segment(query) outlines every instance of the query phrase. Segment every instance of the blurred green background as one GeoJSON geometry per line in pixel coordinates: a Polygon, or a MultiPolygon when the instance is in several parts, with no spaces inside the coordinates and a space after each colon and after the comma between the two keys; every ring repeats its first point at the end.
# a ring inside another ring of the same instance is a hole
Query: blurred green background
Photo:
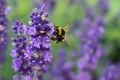
{"type": "MultiPolygon", "coordinates": [[[[17,19],[23,22],[27,25],[30,18],[29,17],[30,13],[31,13],[33,8],[35,8],[35,7],[34,3],[30,0],[7,0],[7,4],[11,7],[11,10],[9,14],[8,13],[9,24],[8,28],[9,32],[9,42],[7,52],[7,56],[5,64],[3,66],[2,70],[0,72],[0,77],[3,76],[5,76],[6,80],[12,80],[13,75],[15,75],[15,73],[12,68],[12,59],[10,55],[11,49],[13,46],[11,44],[11,38],[14,37],[13,30],[12,32],[12,27],[11,27],[13,22],[17,19]]],[[[105,44],[106,49],[108,49],[108,53],[110,58],[115,60],[117,57],[115,56],[119,54],[116,53],[119,53],[120,41],[120,16],[116,21],[115,18],[118,13],[120,9],[120,0],[109,0],[110,6],[109,12],[108,12],[106,16],[107,22],[106,26],[105,27],[105,32],[103,40],[104,46],[105,44]],[[117,23],[115,24],[111,23],[113,22],[117,23]],[[118,47],[118,51],[117,49],[118,47]]],[[[80,23],[83,19],[85,14],[85,11],[82,6],[82,3],[80,3],[84,0],[75,0],[76,2],[72,4],[69,3],[69,0],[56,0],[56,4],[54,9],[49,15],[50,20],[56,25],[65,26],[67,24],[69,24],[71,27],[75,20],[78,20],[80,23]]],[[[69,31],[67,35],[68,35],[68,38],[72,46],[72,48],[74,48],[78,47],[79,39],[72,31],[69,31]]],[[[54,61],[56,58],[56,53],[60,46],[65,46],[66,49],[69,53],[71,50],[71,48],[64,42],[65,43],[56,44],[52,43],[53,53],[54,57],[54,61]]],[[[87,4],[92,6],[95,7],[97,0],[86,0],[87,4]]],[[[80,26],[75,26],[74,29],[80,29],[80,26]]]]}

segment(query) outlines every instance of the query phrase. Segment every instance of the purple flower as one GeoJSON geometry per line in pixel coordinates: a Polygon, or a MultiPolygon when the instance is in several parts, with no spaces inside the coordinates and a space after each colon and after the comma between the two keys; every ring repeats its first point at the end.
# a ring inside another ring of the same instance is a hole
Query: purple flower
{"type": "Polygon", "coordinates": [[[53,79],[58,80],[75,80],[75,75],[72,69],[73,69],[73,63],[71,62],[66,60],[66,53],[64,49],[63,48],[58,51],[58,56],[57,60],[53,66],[52,69],[52,75],[51,76],[52,80],[55,80],[53,79]]]}
{"type": "MultiPolygon", "coordinates": [[[[41,3],[45,4],[45,7],[41,8],[43,9],[43,8],[47,10],[47,11],[51,13],[54,9],[56,5],[56,0],[42,0],[41,3]]],[[[31,0],[35,5],[35,6],[39,8],[40,7],[41,7],[40,1],[38,0],[31,0]]]]}
{"type": "Polygon", "coordinates": [[[43,46],[43,47],[48,48],[51,46],[50,41],[48,38],[49,37],[44,37],[42,42],[43,46]]]}
{"type": "Polygon", "coordinates": [[[8,33],[7,28],[8,24],[8,20],[6,16],[6,11],[8,6],[6,4],[6,0],[0,0],[0,56],[1,54],[0,59],[0,65],[1,67],[5,60],[5,55],[8,41],[8,33]]]}
{"type": "Polygon", "coordinates": [[[32,80],[34,79],[29,76],[28,77],[27,75],[26,80],[32,80]]]}
{"type": "Polygon", "coordinates": [[[36,30],[34,27],[30,27],[32,28],[29,28],[29,32],[27,32],[31,35],[35,35],[37,31],[36,30]]]}
{"type": "Polygon", "coordinates": [[[100,9],[100,13],[104,15],[107,13],[109,9],[109,5],[110,5],[108,1],[109,0],[98,0],[98,8],[100,9]]]}
{"type": "Polygon", "coordinates": [[[13,48],[11,52],[11,56],[14,58],[20,55],[17,53],[17,48],[13,48]]]}
{"type": "Polygon", "coordinates": [[[22,31],[23,33],[24,27],[26,27],[22,22],[16,21],[13,25],[12,27],[15,34],[19,35],[17,36],[21,35],[22,31]]]}
{"type": "Polygon", "coordinates": [[[31,38],[31,44],[35,47],[40,48],[41,44],[40,39],[38,38],[31,38]]]}
{"type": "Polygon", "coordinates": [[[78,76],[77,80],[92,80],[92,76],[94,75],[91,74],[97,67],[97,66],[99,59],[101,56],[105,55],[105,54],[102,44],[101,40],[102,40],[104,32],[105,19],[103,15],[100,15],[102,14],[96,16],[94,15],[95,13],[91,10],[87,8],[86,11],[86,15],[83,21],[82,28],[81,27],[80,42],[81,56],[80,60],[79,58],[77,64],[79,69],[78,76]],[[90,74],[89,76],[84,74],[85,73],[90,74]]]}
{"type": "Polygon", "coordinates": [[[13,24],[13,26],[12,27],[14,32],[16,35],[16,37],[14,38],[12,38],[13,44],[15,46],[12,50],[11,52],[11,56],[14,58],[13,61],[13,66],[11,67],[13,67],[15,71],[19,72],[23,75],[27,75],[31,74],[32,70],[30,66],[28,66],[28,62],[26,57],[25,56],[27,42],[26,37],[24,34],[24,30],[26,26],[21,22],[17,21],[13,24]]]}
{"type": "MultiPolygon", "coordinates": [[[[53,26],[49,19],[48,18],[48,13],[44,12],[45,7],[42,3],[41,8],[41,10],[40,10],[36,8],[33,11],[30,16],[29,26],[27,31],[30,36],[29,41],[30,39],[30,43],[26,46],[25,58],[29,59],[28,60],[28,64],[32,69],[33,72],[38,71],[38,73],[42,73],[42,74],[47,71],[52,60],[52,56],[51,47],[50,49],[51,44],[49,39],[49,35],[50,36],[53,34],[54,30],[53,26]]],[[[35,77],[35,74],[34,75],[35,77]]]]}
{"type": "Polygon", "coordinates": [[[116,64],[118,65],[111,65],[107,67],[107,68],[103,70],[101,76],[100,74],[100,79],[98,80],[119,80],[120,78],[120,68],[119,70],[120,64],[116,64]]]}
{"type": "Polygon", "coordinates": [[[89,17],[90,19],[94,18],[95,14],[95,13],[94,9],[90,6],[85,6],[85,9],[86,17],[89,17]]]}
{"type": "Polygon", "coordinates": [[[13,59],[13,67],[15,71],[18,71],[23,63],[23,61],[21,57],[20,57],[16,59],[13,59]]]}
{"type": "Polygon", "coordinates": [[[51,62],[52,58],[52,56],[50,52],[49,51],[45,51],[44,54],[44,61],[46,61],[51,62]]]}
{"type": "Polygon", "coordinates": [[[82,79],[87,80],[92,80],[92,79],[91,75],[92,77],[91,73],[87,72],[88,71],[84,72],[86,71],[81,71],[81,73],[80,71],[76,77],[76,80],[84,80],[82,79]]]}
{"type": "Polygon", "coordinates": [[[19,80],[19,76],[17,75],[16,74],[13,78],[13,80],[19,80]]]}

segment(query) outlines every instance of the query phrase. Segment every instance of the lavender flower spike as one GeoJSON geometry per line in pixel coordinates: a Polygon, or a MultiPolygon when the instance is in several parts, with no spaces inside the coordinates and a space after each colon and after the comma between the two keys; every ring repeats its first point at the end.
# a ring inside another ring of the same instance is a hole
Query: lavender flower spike
{"type": "MultiPolygon", "coordinates": [[[[27,45],[26,38],[26,37],[23,33],[26,26],[21,22],[17,21],[13,24],[13,26],[12,27],[14,32],[16,35],[16,37],[12,39],[13,43],[14,46],[16,46],[12,49],[11,54],[12,58],[13,56],[13,62],[12,60],[13,64],[12,66],[14,69],[14,71],[16,71],[20,73],[21,75],[26,76],[31,74],[32,70],[30,66],[28,66],[28,62],[26,57],[25,59],[26,45],[27,45]]],[[[15,76],[15,80],[18,80],[16,78],[15,76]]]]}
{"type": "Polygon", "coordinates": [[[93,22],[93,18],[95,17],[91,17],[91,15],[88,15],[84,18],[83,23],[83,27],[81,33],[80,39],[82,40],[80,40],[81,44],[80,42],[81,48],[80,46],[81,50],[81,56],[82,56],[78,61],[78,66],[80,70],[78,75],[77,78],[78,76],[77,80],[92,80],[92,76],[91,73],[96,69],[98,62],[99,58],[104,55],[105,55],[105,53],[103,47],[101,43],[101,41],[104,31],[104,20],[102,16],[96,17],[95,18],[94,20],[97,20],[93,22]]]}
{"type": "Polygon", "coordinates": [[[4,64],[5,59],[5,55],[8,41],[8,36],[7,38],[8,34],[7,28],[8,24],[8,20],[6,16],[7,5],[6,4],[6,0],[0,0],[0,67],[1,69],[3,62],[4,64]]]}
{"type": "Polygon", "coordinates": [[[75,77],[75,75],[73,71],[73,63],[69,61],[66,60],[66,53],[64,49],[62,47],[58,52],[58,58],[54,65],[53,66],[52,70],[51,73],[52,71],[51,80],[76,80],[75,77]]]}
{"type": "Polygon", "coordinates": [[[100,79],[98,80],[119,80],[120,78],[120,67],[119,69],[120,65],[120,64],[116,64],[118,65],[113,65],[109,66],[104,70],[103,71],[101,75],[100,74],[100,79]]]}
{"type": "MultiPolygon", "coordinates": [[[[31,66],[33,71],[39,73],[43,73],[47,71],[48,67],[52,60],[51,48],[49,47],[51,46],[50,42],[49,37],[54,31],[54,29],[52,23],[48,20],[47,16],[48,18],[48,13],[45,13],[44,10],[44,6],[42,3],[41,8],[41,10],[38,10],[36,7],[33,11],[30,16],[30,23],[29,21],[30,25],[29,23],[28,33],[30,36],[30,43],[27,47],[27,52],[24,54],[26,55],[25,58],[26,56],[29,60],[28,61],[29,66],[31,66]]],[[[37,76],[35,75],[36,73],[34,75],[35,79],[37,76]]]]}
{"type": "MultiPolygon", "coordinates": [[[[42,3],[46,5],[46,10],[50,13],[52,13],[54,11],[56,4],[56,0],[41,0],[41,4],[42,3]]],[[[34,4],[35,6],[39,8],[40,6],[40,0],[31,0],[34,4]]]]}
{"type": "Polygon", "coordinates": [[[103,15],[104,15],[108,12],[110,4],[109,5],[109,0],[98,0],[98,8],[100,9],[100,13],[103,15]]]}

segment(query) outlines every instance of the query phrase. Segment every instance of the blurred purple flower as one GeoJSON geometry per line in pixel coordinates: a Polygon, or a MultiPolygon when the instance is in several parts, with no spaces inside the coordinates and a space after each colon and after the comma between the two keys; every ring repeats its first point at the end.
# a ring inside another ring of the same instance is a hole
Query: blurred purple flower
{"type": "Polygon", "coordinates": [[[77,76],[77,78],[76,76],[77,80],[84,80],[82,79],[87,80],[92,80],[92,79],[91,75],[92,77],[91,73],[90,73],[86,71],[80,71],[77,76]]]}
{"type": "Polygon", "coordinates": [[[85,11],[86,17],[89,17],[92,21],[94,19],[95,15],[95,11],[93,7],[87,5],[86,7],[85,5],[85,11]]]}
{"type": "Polygon", "coordinates": [[[0,65],[2,68],[2,65],[5,61],[5,55],[8,41],[8,29],[7,31],[8,24],[8,20],[6,16],[6,12],[8,7],[6,4],[6,0],[0,0],[0,65]]]}
{"type": "Polygon", "coordinates": [[[42,1],[38,0],[32,0],[32,1],[35,5],[36,7],[40,8],[40,3],[46,4],[45,5],[45,7],[47,11],[51,13],[54,9],[56,4],[56,0],[40,0],[42,1]]]}
{"type": "Polygon", "coordinates": [[[13,76],[13,80],[19,80],[19,76],[18,75],[14,75],[16,76],[13,76]]]}
{"type": "Polygon", "coordinates": [[[74,75],[72,68],[73,70],[73,63],[69,61],[66,60],[66,56],[67,58],[65,50],[62,48],[58,51],[58,56],[57,60],[53,66],[52,69],[51,80],[75,80],[75,73],[74,75]]]}
{"type": "Polygon", "coordinates": [[[113,65],[109,66],[105,69],[103,71],[101,75],[100,74],[100,79],[98,80],[119,80],[120,78],[120,70],[119,66],[120,68],[120,64],[116,64],[118,65],[113,65]]]}
{"type": "Polygon", "coordinates": [[[109,8],[110,5],[108,1],[110,0],[98,0],[98,8],[100,9],[100,13],[103,15],[104,15],[108,12],[109,8]]]}
{"type": "Polygon", "coordinates": [[[102,45],[102,42],[101,41],[103,37],[104,31],[105,20],[103,16],[99,15],[100,16],[95,16],[93,11],[91,14],[89,10],[87,13],[86,11],[86,17],[84,18],[82,27],[80,37],[80,44],[81,48],[80,46],[81,52],[81,58],[79,59],[77,64],[78,64],[79,71],[78,75],[79,77],[78,78],[77,80],[81,80],[82,77],[85,80],[92,80],[92,76],[91,72],[93,72],[97,67],[98,62],[99,58],[103,56],[104,55],[105,55],[104,49],[102,45]],[[89,77],[86,75],[83,74],[85,73],[90,74],[89,77]],[[80,77],[79,75],[81,75],[80,77]],[[94,16],[96,17],[93,17],[94,16]]]}

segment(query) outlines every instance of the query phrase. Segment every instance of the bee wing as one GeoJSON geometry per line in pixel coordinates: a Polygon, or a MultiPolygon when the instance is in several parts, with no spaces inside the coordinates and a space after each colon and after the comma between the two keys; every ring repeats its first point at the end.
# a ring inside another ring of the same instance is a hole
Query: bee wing
{"type": "Polygon", "coordinates": [[[70,25],[68,24],[64,27],[63,28],[67,33],[70,29],[70,25]]]}
{"type": "Polygon", "coordinates": [[[70,47],[72,48],[72,47],[67,37],[68,36],[65,36],[65,40],[70,47]]]}

